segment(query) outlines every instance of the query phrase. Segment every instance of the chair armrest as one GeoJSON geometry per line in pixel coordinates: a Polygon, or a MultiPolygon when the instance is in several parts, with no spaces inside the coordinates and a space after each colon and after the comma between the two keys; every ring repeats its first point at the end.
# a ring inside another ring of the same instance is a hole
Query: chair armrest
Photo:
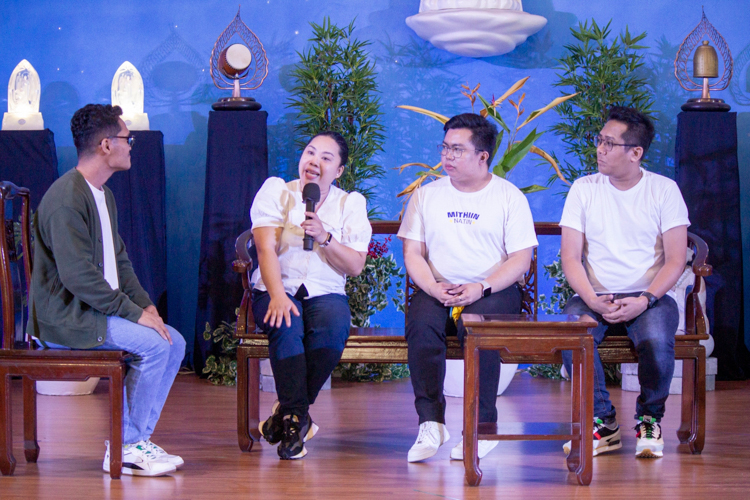
{"type": "Polygon", "coordinates": [[[686,296],[685,315],[685,330],[688,335],[707,335],[707,329],[705,313],[699,299],[699,294],[701,291],[702,282],[701,278],[712,275],[712,266],[706,263],[708,256],[708,247],[705,241],[695,234],[688,232],[688,244],[694,248],[695,254],[692,264],[692,270],[696,277],[692,291],[686,296]]]}
{"type": "Polygon", "coordinates": [[[694,233],[688,232],[688,244],[695,248],[695,256],[692,265],[693,271],[695,275],[704,277],[712,275],[712,266],[706,263],[709,249],[705,241],[694,233]]]}
{"type": "Polygon", "coordinates": [[[251,273],[253,269],[253,260],[250,254],[249,248],[253,245],[253,236],[250,228],[239,235],[235,244],[235,248],[237,255],[237,259],[233,261],[232,266],[233,270],[242,275],[243,295],[241,303],[238,309],[235,337],[240,338],[244,336],[255,332],[256,327],[252,311],[252,292],[251,273]]]}

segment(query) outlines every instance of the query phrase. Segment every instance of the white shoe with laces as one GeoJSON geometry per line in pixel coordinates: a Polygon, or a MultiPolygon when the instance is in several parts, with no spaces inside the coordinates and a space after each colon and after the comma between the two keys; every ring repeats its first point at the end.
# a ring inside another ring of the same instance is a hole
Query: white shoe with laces
{"type": "MultiPolygon", "coordinates": [[[[175,471],[176,467],[170,463],[164,460],[156,458],[154,454],[146,448],[146,443],[142,441],[134,444],[124,445],[122,451],[122,466],[121,473],[125,475],[142,476],[148,476],[153,477],[165,475],[175,471]]],[[[110,472],[110,445],[109,441],[105,441],[106,451],[103,463],[103,470],[108,473],[110,472]]]]}
{"type": "Polygon", "coordinates": [[[146,447],[157,459],[161,459],[166,461],[173,465],[177,468],[184,464],[184,460],[180,456],[167,453],[164,449],[154,443],[150,439],[144,442],[146,447]]]}
{"type": "Polygon", "coordinates": [[[420,424],[418,437],[415,443],[408,452],[407,460],[411,463],[421,461],[434,456],[437,452],[440,446],[449,440],[450,436],[444,424],[433,421],[430,421],[420,424]]]}
{"type": "MultiPolygon", "coordinates": [[[[499,441],[491,440],[478,440],[478,458],[482,459],[499,444],[499,441]]],[[[463,460],[463,439],[451,450],[450,459],[453,460],[463,460]]]]}
{"type": "Polygon", "coordinates": [[[637,431],[636,455],[637,458],[659,458],[663,457],[664,442],[662,436],[660,424],[653,417],[647,416],[641,416],[638,420],[635,430],[637,431]]]}

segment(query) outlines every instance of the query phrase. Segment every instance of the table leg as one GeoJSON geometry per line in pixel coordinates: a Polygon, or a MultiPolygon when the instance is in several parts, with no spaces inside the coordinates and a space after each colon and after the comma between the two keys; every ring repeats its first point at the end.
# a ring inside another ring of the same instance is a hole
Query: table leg
{"type": "Polygon", "coordinates": [[[582,429],[581,408],[583,397],[581,392],[583,388],[582,353],[580,350],[573,350],[572,355],[571,392],[571,427],[572,433],[571,446],[571,450],[566,460],[569,471],[574,472],[578,471],[581,461],[582,429]]]}
{"type": "Polygon", "coordinates": [[[466,481],[471,486],[478,486],[483,474],[479,468],[478,449],[478,438],[477,433],[478,419],[479,351],[475,338],[468,334],[465,340],[464,356],[465,360],[464,416],[463,435],[463,451],[466,481]]]}
{"type": "Polygon", "coordinates": [[[8,370],[0,368],[0,472],[4,475],[12,475],[15,469],[16,461],[12,452],[12,436],[11,385],[10,376],[8,370]]]}
{"type": "Polygon", "coordinates": [[[37,438],[37,417],[36,388],[35,381],[28,377],[23,376],[22,380],[24,415],[24,453],[27,462],[36,463],[38,458],[40,450],[37,438]]]}
{"type": "Polygon", "coordinates": [[[584,485],[589,485],[592,479],[593,471],[593,384],[594,352],[593,337],[588,336],[583,339],[585,348],[582,354],[581,379],[582,383],[580,385],[581,393],[580,397],[581,405],[581,434],[582,432],[581,461],[580,466],[576,472],[579,484],[584,485]]]}

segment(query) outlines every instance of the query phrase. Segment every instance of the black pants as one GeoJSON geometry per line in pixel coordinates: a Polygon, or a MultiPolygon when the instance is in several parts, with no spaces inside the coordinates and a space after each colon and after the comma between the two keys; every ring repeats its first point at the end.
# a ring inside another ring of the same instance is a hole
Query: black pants
{"type": "MultiPolygon", "coordinates": [[[[455,325],[450,315],[450,308],[443,306],[439,301],[420,290],[414,296],[409,306],[406,330],[406,338],[408,345],[408,358],[415,398],[415,405],[419,418],[419,424],[430,420],[445,424],[445,398],[443,392],[446,363],[446,337],[458,335],[462,340],[466,329],[455,325]]],[[[480,355],[479,406],[479,422],[497,422],[496,400],[500,373],[500,357],[497,351],[481,350],[480,355]]],[[[521,302],[521,294],[518,286],[515,284],[503,290],[495,293],[464,308],[463,313],[488,314],[516,314],[520,312],[521,302]]]]}

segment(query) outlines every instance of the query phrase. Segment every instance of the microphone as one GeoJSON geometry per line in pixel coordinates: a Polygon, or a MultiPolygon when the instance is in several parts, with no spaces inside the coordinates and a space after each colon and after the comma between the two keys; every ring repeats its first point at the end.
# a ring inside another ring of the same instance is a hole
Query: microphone
{"type": "MultiPolygon", "coordinates": [[[[306,212],[314,212],[315,206],[320,199],[320,189],[318,185],[314,183],[306,183],[302,192],[302,197],[306,204],[306,212]]],[[[306,251],[312,251],[314,240],[312,236],[305,234],[303,241],[303,249],[306,251]]],[[[310,217],[306,217],[306,219],[310,219],[310,217]]]]}

